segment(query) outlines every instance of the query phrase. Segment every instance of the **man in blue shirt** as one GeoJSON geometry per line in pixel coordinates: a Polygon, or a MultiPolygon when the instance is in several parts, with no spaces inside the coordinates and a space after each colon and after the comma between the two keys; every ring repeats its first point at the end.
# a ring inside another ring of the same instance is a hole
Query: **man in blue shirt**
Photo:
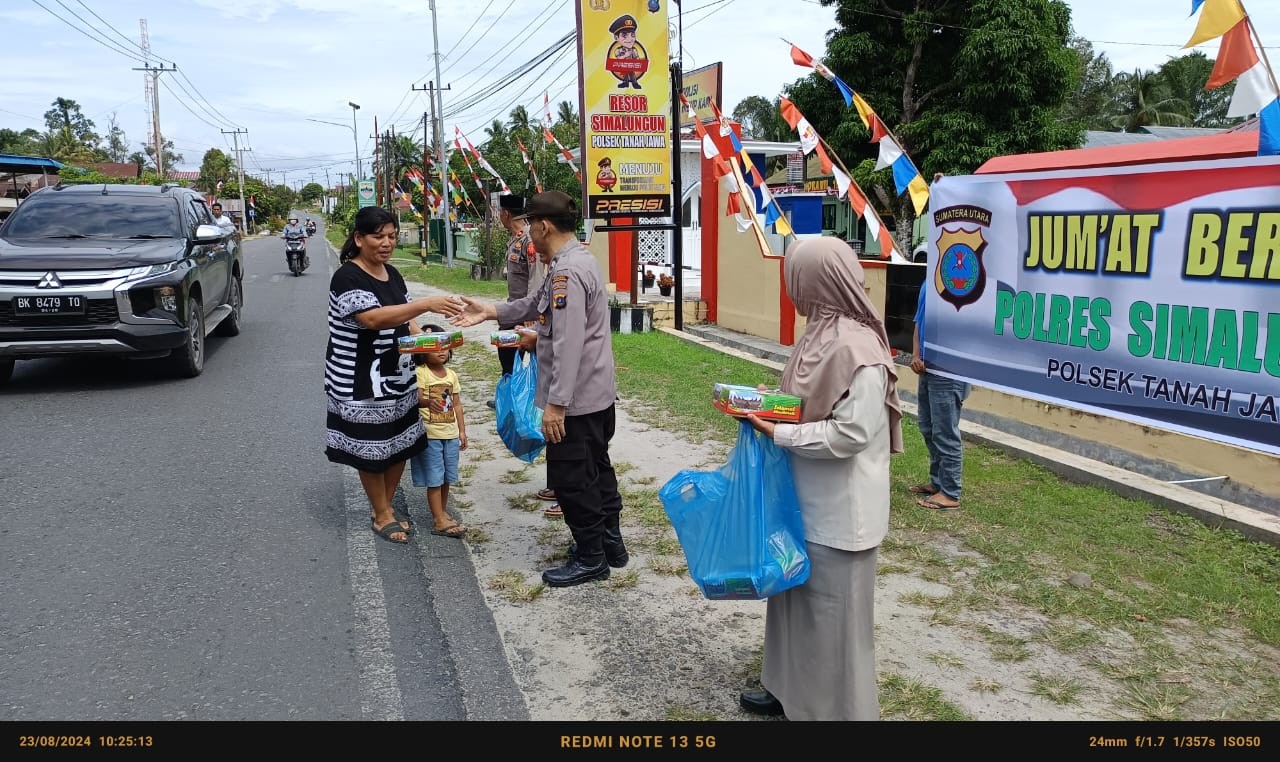
{"type": "Polygon", "coordinates": [[[920,288],[917,310],[914,320],[912,369],[918,376],[918,426],[929,453],[929,481],[909,487],[912,493],[921,496],[917,501],[918,505],[933,510],[948,511],[957,510],[960,506],[963,448],[959,425],[962,406],[970,391],[970,385],[929,371],[924,348],[925,307],[930,280],[927,276],[920,288]]]}

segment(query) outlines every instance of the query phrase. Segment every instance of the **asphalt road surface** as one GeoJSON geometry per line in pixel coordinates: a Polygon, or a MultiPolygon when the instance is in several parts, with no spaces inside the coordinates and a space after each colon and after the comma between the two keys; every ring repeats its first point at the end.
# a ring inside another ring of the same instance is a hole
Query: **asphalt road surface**
{"type": "MultiPolygon", "coordinates": [[[[354,472],[325,459],[323,373],[328,282],[338,260],[321,235],[310,240],[311,268],[301,277],[290,276],[278,237],[245,240],[246,300],[241,336],[209,339],[204,374],[192,380],[176,379],[155,361],[56,359],[19,362],[11,382],[0,390],[0,575],[0,720],[499,720],[528,718],[462,542],[419,532],[408,547],[383,542],[370,531],[368,507],[354,472]]],[[[415,517],[431,522],[424,498],[411,488],[403,496],[415,517]]]]}

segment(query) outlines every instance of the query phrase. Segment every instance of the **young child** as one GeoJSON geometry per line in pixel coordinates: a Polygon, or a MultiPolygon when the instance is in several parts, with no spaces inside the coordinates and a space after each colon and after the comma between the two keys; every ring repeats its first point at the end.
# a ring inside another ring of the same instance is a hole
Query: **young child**
{"type": "MultiPolygon", "coordinates": [[[[467,448],[467,438],[458,375],[445,365],[452,359],[452,349],[414,355],[419,395],[419,409],[430,440],[428,448],[410,460],[413,485],[427,488],[428,502],[433,518],[432,534],[461,539],[467,528],[454,520],[447,512],[449,485],[458,481],[459,451],[467,448]]],[[[428,332],[440,332],[446,329],[429,323],[421,328],[428,332]]]]}

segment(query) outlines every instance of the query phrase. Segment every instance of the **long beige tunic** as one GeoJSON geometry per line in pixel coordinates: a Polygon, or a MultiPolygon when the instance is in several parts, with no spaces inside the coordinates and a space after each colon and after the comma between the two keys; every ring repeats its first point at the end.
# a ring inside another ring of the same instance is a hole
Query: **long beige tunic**
{"type": "Polygon", "coordinates": [[[808,582],[768,599],[762,683],[781,703],[789,720],[879,720],[874,643],[874,603],[877,549],[888,531],[890,434],[888,413],[884,403],[888,371],[882,366],[867,366],[856,373],[848,395],[837,404],[830,419],[798,425],[777,425],[774,441],[788,451],[804,524],[811,571],[808,582]]]}

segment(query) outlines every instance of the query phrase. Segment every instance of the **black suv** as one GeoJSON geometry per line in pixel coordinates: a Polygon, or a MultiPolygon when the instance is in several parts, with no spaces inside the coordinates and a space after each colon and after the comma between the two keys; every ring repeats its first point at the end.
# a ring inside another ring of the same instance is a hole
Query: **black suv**
{"type": "Polygon", "coordinates": [[[140,358],[166,357],[177,375],[195,377],[203,370],[206,334],[233,336],[240,332],[243,264],[237,233],[217,226],[201,194],[175,185],[75,185],[44,188],[27,197],[0,227],[0,384],[11,378],[15,360],[92,353],[108,353],[140,358]]]}

